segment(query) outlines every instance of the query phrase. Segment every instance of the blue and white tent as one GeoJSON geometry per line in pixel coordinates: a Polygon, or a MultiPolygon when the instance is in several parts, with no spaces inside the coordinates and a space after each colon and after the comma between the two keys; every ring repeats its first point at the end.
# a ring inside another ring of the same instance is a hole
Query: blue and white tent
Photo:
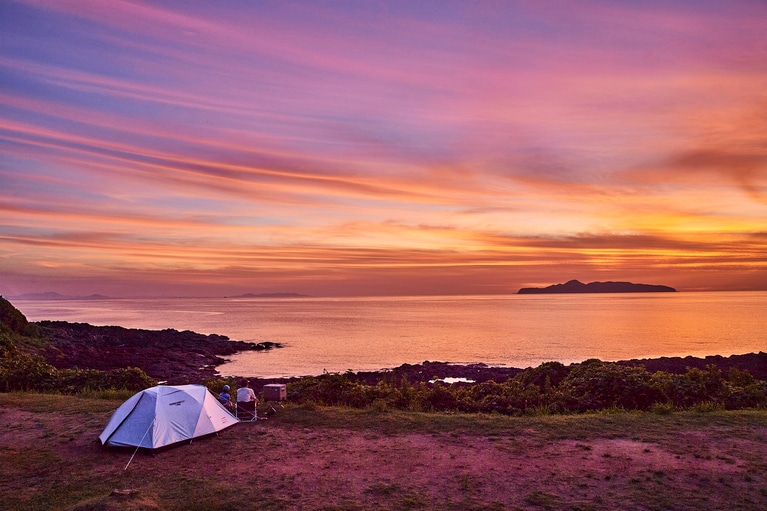
{"type": "Polygon", "coordinates": [[[104,430],[99,437],[102,445],[155,449],[198,437],[218,432],[237,423],[237,418],[232,415],[204,385],[180,385],[178,386],[158,386],[143,390],[125,401],[113,414],[104,430]]]}

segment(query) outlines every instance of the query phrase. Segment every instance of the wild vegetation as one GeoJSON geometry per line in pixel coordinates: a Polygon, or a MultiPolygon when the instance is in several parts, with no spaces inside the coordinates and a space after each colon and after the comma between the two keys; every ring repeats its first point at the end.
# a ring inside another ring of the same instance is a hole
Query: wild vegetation
{"type": "MultiPolygon", "coordinates": [[[[520,372],[505,381],[448,384],[438,380],[411,382],[404,376],[382,373],[379,381],[372,383],[360,380],[352,373],[323,375],[303,378],[288,384],[291,401],[326,406],[438,412],[497,413],[505,415],[558,414],[617,409],[666,411],[704,407],[732,410],[767,407],[767,382],[757,379],[747,371],[730,368],[725,375],[717,366],[709,365],[703,369],[689,367],[683,375],[661,371],[650,372],[641,366],[630,366],[593,359],[568,366],[555,362],[548,362],[520,372]]],[[[0,299],[0,391],[35,391],[71,394],[114,390],[136,391],[158,384],[140,368],[128,367],[104,371],[87,368],[57,369],[38,354],[47,343],[36,325],[32,324],[6,300],[0,299]]],[[[235,387],[236,379],[210,378],[201,382],[215,392],[225,383],[235,387]]]]}
{"type": "Polygon", "coordinates": [[[156,380],[150,377],[141,369],[132,367],[120,368],[109,371],[102,371],[86,368],[59,369],[48,363],[42,355],[38,354],[48,343],[36,325],[29,323],[22,313],[5,300],[0,298],[0,392],[23,391],[56,392],[70,394],[114,390],[137,391],[157,384],[156,380]]]}
{"type": "Polygon", "coordinates": [[[508,415],[563,413],[574,413],[615,409],[653,411],[709,407],[731,410],[767,406],[767,383],[756,379],[746,371],[730,369],[726,378],[716,366],[709,366],[705,369],[689,368],[685,374],[673,374],[660,371],[651,373],[641,367],[632,367],[595,360],[589,360],[568,367],[553,361],[524,371],[504,382],[462,383],[447,384],[440,381],[409,383],[405,377],[399,381],[383,380],[374,386],[355,380],[354,374],[326,374],[318,377],[304,378],[288,386],[291,400],[330,406],[442,412],[497,413],[508,415]]]}

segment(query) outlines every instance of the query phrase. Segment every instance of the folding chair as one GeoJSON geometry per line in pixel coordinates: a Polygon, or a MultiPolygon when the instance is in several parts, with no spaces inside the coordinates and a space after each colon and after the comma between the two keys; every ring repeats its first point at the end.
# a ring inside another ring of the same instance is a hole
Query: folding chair
{"type": "Polygon", "coordinates": [[[252,422],[258,420],[256,406],[256,401],[248,401],[244,402],[236,402],[236,417],[242,422],[252,422]]]}

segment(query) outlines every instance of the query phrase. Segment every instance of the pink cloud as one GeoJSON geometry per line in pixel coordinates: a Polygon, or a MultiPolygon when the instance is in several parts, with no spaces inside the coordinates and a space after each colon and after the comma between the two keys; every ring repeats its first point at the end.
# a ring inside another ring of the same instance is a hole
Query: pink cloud
{"type": "Polygon", "coordinates": [[[0,202],[6,221],[0,232],[0,258],[21,275],[92,266],[118,284],[124,270],[162,280],[200,279],[201,286],[236,285],[237,277],[288,282],[341,293],[362,289],[405,290],[513,290],[517,284],[546,281],[546,274],[617,275],[624,271],[654,277],[696,270],[740,274],[710,281],[743,283],[742,275],[764,272],[762,227],[766,190],[763,101],[765,83],[764,5],[742,1],[699,10],[672,3],[651,8],[611,3],[442,4],[436,17],[409,5],[274,5],[267,9],[251,3],[233,11],[199,3],[184,5],[61,1],[53,3],[27,2],[28,14],[45,20],[54,31],[18,35],[0,63],[10,85],[0,92],[0,148],[6,158],[0,171],[0,202]],[[340,276],[323,288],[323,273],[340,276]]]}

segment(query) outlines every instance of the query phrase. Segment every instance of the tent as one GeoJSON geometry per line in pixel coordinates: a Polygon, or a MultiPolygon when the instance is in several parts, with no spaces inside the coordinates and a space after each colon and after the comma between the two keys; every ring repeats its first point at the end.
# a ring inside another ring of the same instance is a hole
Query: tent
{"type": "Polygon", "coordinates": [[[179,442],[214,433],[236,424],[238,421],[204,385],[179,385],[177,386],[157,386],[143,390],[127,400],[113,413],[106,427],[99,437],[102,445],[156,449],[179,442]]]}

